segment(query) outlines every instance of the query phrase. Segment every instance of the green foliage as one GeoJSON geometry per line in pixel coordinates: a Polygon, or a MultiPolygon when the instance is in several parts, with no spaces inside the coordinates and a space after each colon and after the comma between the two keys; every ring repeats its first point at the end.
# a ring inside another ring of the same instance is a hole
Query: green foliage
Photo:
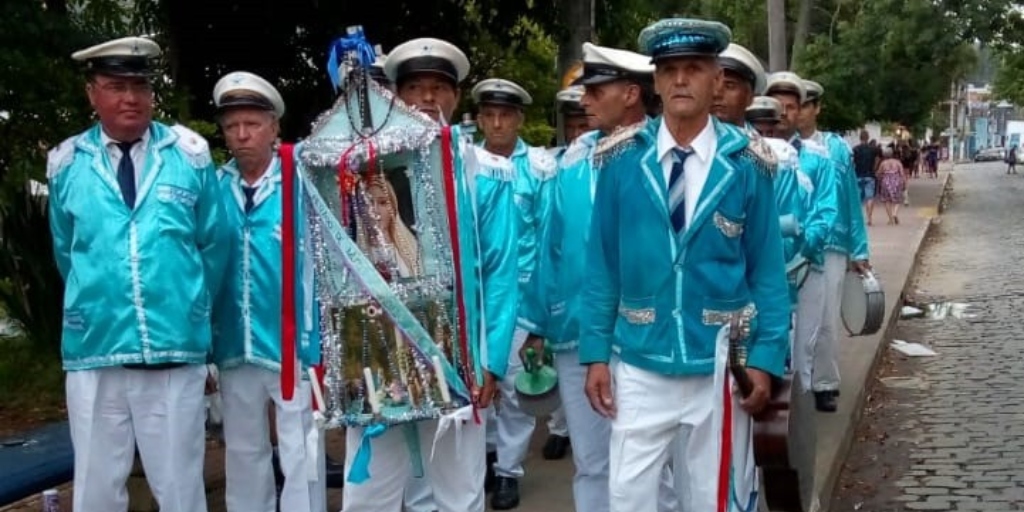
{"type": "Polygon", "coordinates": [[[27,186],[19,190],[10,189],[0,209],[0,217],[3,221],[0,227],[0,277],[7,285],[0,288],[0,302],[8,318],[16,322],[31,341],[52,357],[58,357],[61,340],[63,305],[63,281],[55,265],[52,239],[49,235],[48,220],[45,197],[33,196],[27,186]]]}
{"type": "Polygon", "coordinates": [[[3,425],[0,429],[22,427],[28,422],[32,423],[66,419],[64,408],[64,376],[58,351],[43,351],[31,340],[24,336],[0,338],[0,383],[0,419],[17,418],[13,425],[3,425]]]}
{"type": "Polygon", "coordinates": [[[976,62],[975,52],[961,37],[956,18],[949,17],[930,0],[861,0],[838,23],[832,38],[820,33],[811,40],[797,64],[797,70],[801,75],[821,82],[826,90],[821,121],[825,127],[838,130],[852,129],[868,120],[891,120],[910,127],[922,127],[930,118],[933,107],[947,95],[950,82],[967,73],[976,62]]]}
{"type": "Polygon", "coordinates": [[[1024,51],[1005,50],[997,54],[998,63],[993,86],[993,96],[997,99],[1006,100],[1017,105],[1024,105],[1024,51]]]}

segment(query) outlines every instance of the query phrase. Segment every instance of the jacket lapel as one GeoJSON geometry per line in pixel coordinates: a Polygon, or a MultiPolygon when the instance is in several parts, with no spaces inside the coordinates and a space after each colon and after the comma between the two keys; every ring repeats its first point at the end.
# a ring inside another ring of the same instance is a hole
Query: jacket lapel
{"type": "Polygon", "coordinates": [[[163,159],[163,150],[174,143],[178,137],[174,130],[160,128],[157,124],[151,124],[150,143],[147,150],[145,170],[141,177],[142,182],[137,194],[136,205],[142,204],[146,196],[153,186],[164,162],[163,159]]]}
{"type": "Polygon", "coordinates": [[[646,148],[641,157],[641,164],[642,174],[640,178],[648,197],[653,203],[666,228],[671,229],[671,224],[667,204],[667,188],[661,163],[658,159],[657,135],[661,117],[648,119],[645,124],[635,136],[640,139],[639,143],[646,148]]]}
{"type": "Polygon", "coordinates": [[[726,127],[717,120],[713,120],[717,139],[717,148],[712,160],[708,177],[702,190],[692,218],[687,229],[682,232],[681,245],[685,246],[690,242],[700,226],[709,218],[736,178],[737,171],[732,162],[732,155],[746,147],[747,140],[736,130],[726,127]]]}
{"type": "Polygon", "coordinates": [[[649,198],[653,203],[656,209],[660,213],[659,217],[664,221],[666,227],[671,228],[667,205],[667,193],[661,165],[657,158],[657,148],[656,144],[650,144],[648,147],[641,160],[643,186],[646,191],[649,198]]]}
{"type": "MultiPolygon", "coordinates": [[[[92,169],[100,179],[115,195],[120,201],[122,196],[116,176],[116,172],[112,166],[106,149],[102,145],[101,129],[98,123],[94,128],[90,130],[84,135],[75,140],[76,147],[91,156],[91,165],[92,169]]],[[[123,201],[119,202],[124,205],[123,201]]]]}

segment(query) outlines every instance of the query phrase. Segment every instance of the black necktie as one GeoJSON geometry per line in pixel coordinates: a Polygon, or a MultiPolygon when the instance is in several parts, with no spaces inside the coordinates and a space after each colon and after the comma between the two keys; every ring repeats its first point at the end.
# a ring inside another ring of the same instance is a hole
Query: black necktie
{"type": "Polygon", "coordinates": [[[246,213],[250,212],[254,205],[254,195],[257,189],[256,187],[248,187],[243,185],[242,190],[245,196],[245,200],[244,209],[246,213]]]}
{"type": "Polygon", "coordinates": [[[138,139],[130,142],[117,142],[116,144],[121,152],[121,156],[117,172],[117,178],[124,202],[130,209],[134,209],[136,198],[136,193],[135,170],[131,152],[132,147],[142,139],[138,139]]]}
{"type": "Polygon", "coordinates": [[[668,204],[670,217],[673,228],[679,233],[685,228],[684,188],[684,166],[686,159],[694,152],[690,149],[672,148],[674,162],[672,167],[668,184],[668,204]]]}

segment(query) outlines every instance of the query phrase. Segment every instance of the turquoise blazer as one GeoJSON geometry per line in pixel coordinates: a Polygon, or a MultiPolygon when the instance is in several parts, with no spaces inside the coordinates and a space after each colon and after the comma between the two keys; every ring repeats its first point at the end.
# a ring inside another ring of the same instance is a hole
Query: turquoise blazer
{"type": "Polygon", "coordinates": [[[734,313],[752,319],[747,365],[781,377],[788,352],[790,305],[783,252],[773,188],[774,158],[764,144],[752,145],[741,129],[711,120],[717,136],[717,150],[689,227],[678,236],[671,226],[663,171],[655,153],[660,117],[607,137],[595,154],[595,164],[599,167],[590,237],[587,246],[587,279],[583,286],[580,351],[581,363],[607,363],[615,353],[623,362],[663,375],[706,375],[714,373],[717,335],[734,313]]]}

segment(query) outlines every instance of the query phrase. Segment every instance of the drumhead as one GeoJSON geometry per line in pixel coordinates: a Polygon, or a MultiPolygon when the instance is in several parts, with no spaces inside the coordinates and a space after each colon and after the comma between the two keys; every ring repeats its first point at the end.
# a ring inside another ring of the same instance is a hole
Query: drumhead
{"type": "Polygon", "coordinates": [[[864,330],[868,313],[868,298],[864,285],[864,281],[858,273],[851,271],[846,273],[843,283],[841,309],[841,319],[849,334],[855,336],[860,335],[864,330]]]}

